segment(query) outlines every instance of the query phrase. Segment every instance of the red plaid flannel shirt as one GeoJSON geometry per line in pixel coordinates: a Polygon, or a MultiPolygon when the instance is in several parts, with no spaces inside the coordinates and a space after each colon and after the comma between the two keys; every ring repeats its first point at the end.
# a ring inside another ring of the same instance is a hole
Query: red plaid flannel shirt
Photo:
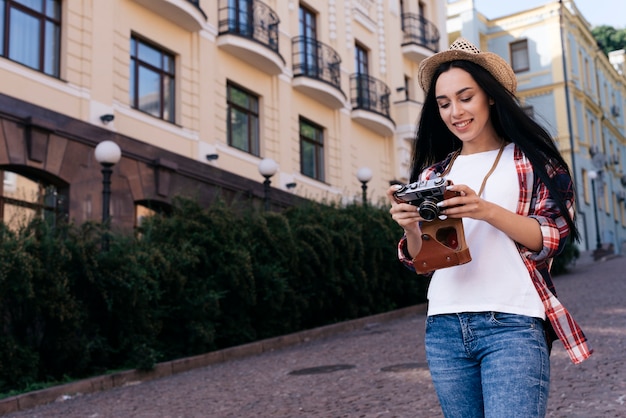
{"type": "MultiPolygon", "coordinates": [[[[556,297],[556,291],[549,272],[552,259],[563,249],[570,231],[565,218],[561,214],[555,202],[550,196],[548,190],[538,177],[534,176],[532,165],[519,148],[515,146],[514,156],[520,187],[520,193],[517,211],[519,215],[532,217],[539,222],[543,238],[543,249],[539,252],[534,252],[518,244],[520,255],[544,304],[546,315],[550,325],[548,332],[549,344],[558,338],[563,344],[573,363],[578,364],[590,357],[593,351],[581,329],[567,310],[556,297]]],[[[558,187],[564,191],[566,203],[571,215],[574,211],[574,194],[571,178],[564,169],[548,171],[549,176],[555,179],[558,187]]],[[[444,170],[450,161],[450,157],[422,172],[421,179],[427,179],[444,170]]],[[[399,259],[408,268],[414,270],[412,261],[406,254],[406,237],[402,237],[398,246],[399,259]]]]}

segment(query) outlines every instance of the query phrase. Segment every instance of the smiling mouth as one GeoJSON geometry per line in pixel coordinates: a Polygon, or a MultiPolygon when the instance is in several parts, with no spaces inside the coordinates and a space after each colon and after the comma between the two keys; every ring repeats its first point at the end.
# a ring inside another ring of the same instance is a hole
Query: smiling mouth
{"type": "Polygon", "coordinates": [[[463,128],[467,126],[471,123],[471,120],[466,120],[468,121],[458,122],[460,123],[455,123],[454,126],[458,128],[463,128]]]}

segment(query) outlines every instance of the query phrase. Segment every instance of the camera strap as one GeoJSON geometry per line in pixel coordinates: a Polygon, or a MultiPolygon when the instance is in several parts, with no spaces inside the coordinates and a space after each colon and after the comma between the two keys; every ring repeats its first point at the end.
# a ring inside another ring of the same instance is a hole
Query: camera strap
{"type": "MultiPolygon", "coordinates": [[[[504,149],[507,143],[503,141],[495,160],[491,168],[485,176],[482,182],[478,195],[480,197],[484,190],[486,183],[488,179],[495,170],[498,164],[504,149]]],[[[450,162],[444,172],[441,176],[444,177],[449,173],[455,160],[460,154],[462,150],[458,150],[451,158],[450,162]]]]}

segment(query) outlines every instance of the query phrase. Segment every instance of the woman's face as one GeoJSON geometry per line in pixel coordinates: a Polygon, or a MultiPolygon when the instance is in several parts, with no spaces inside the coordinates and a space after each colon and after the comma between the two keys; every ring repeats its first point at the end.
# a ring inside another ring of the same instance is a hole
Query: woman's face
{"type": "Polygon", "coordinates": [[[489,149],[500,142],[491,122],[490,115],[490,106],[493,102],[478,85],[469,73],[464,70],[453,67],[439,76],[435,86],[435,93],[440,115],[449,130],[462,141],[464,147],[477,147],[476,151],[482,150],[482,148],[489,149]]]}

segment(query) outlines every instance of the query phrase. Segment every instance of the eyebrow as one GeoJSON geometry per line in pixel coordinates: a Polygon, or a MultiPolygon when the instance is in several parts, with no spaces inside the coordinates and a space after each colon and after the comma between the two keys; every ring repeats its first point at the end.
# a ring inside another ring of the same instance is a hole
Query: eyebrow
{"type": "MultiPolygon", "coordinates": [[[[464,87],[456,92],[455,95],[457,95],[457,96],[468,90],[472,89],[472,87],[464,87]]],[[[443,99],[448,97],[445,95],[439,95],[441,96],[436,96],[436,99],[443,99]]]]}

